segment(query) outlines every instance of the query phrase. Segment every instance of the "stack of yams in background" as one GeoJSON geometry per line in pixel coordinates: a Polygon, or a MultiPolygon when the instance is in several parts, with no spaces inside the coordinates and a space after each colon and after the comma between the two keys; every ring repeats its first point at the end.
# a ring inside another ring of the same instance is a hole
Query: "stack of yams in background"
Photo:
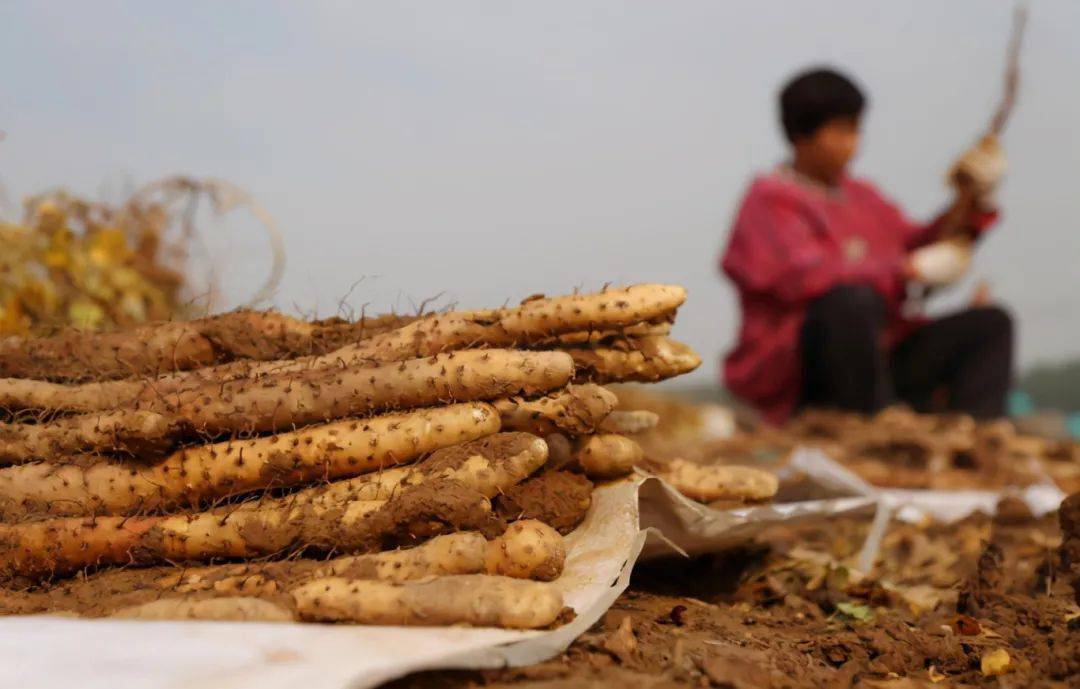
{"type": "Polygon", "coordinates": [[[721,439],[709,438],[701,416],[711,405],[696,405],[640,389],[621,395],[622,402],[641,409],[664,410],[661,424],[638,437],[639,444],[654,458],[682,457],[706,466],[729,462],[773,469],[783,466],[794,449],[801,447],[816,447],[872,484],[885,487],[944,490],[971,489],[999,489],[1009,486],[1026,486],[1052,479],[1066,494],[1080,490],[1080,443],[1066,439],[1054,439],[1028,433],[1009,420],[979,421],[965,414],[919,414],[902,407],[891,407],[871,416],[830,410],[806,410],[780,428],[743,420],[734,431],[721,439]]]}
{"type": "Polygon", "coordinates": [[[601,384],[619,381],[656,381],[690,371],[700,363],[694,351],[666,336],[686,292],[677,286],[641,285],[590,294],[528,299],[515,308],[310,323],[272,313],[242,312],[109,334],[6,340],[0,346],[0,404],[10,415],[0,432],[0,555],[0,612],[160,618],[294,619],[386,624],[468,624],[539,628],[555,623],[564,609],[560,593],[549,583],[561,574],[566,550],[561,537],[580,524],[591,502],[592,482],[628,474],[643,455],[629,435],[656,422],[651,414],[615,409],[618,399],[601,384]]]}

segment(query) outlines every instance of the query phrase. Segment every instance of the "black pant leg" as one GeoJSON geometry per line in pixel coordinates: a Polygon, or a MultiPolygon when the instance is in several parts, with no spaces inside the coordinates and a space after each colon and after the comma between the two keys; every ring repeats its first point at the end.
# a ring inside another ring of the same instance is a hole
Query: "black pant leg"
{"type": "Polygon", "coordinates": [[[840,285],[818,298],[809,306],[801,337],[804,384],[802,402],[804,406],[819,406],[866,413],[876,412],[894,401],[889,359],[881,344],[886,320],[884,302],[878,293],[869,285],[840,285]]]}
{"type": "Polygon", "coordinates": [[[934,411],[934,394],[943,386],[947,392],[947,409],[954,411],[966,412],[978,418],[996,418],[1004,415],[1006,398],[1012,378],[1013,354],[1013,323],[1008,313],[999,307],[984,307],[970,309],[939,319],[922,327],[896,347],[892,359],[896,390],[900,397],[918,411],[934,411]]]}

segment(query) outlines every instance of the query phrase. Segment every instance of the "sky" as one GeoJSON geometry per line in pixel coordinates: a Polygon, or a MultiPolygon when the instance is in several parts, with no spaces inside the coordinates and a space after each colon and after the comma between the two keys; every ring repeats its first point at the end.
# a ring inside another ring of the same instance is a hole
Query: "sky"
{"type": "MultiPolygon", "coordinates": [[[[870,94],[863,149],[854,170],[876,182],[915,217],[928,219],[949,200],[943,180],[949,164],[986,126],[999,97],[1013,3],[988,0],[709,2],[455,0],[451,2],[3,2],[0,7],[0,180],[13,218],[20,197],[62,185],[94,197],[117,200],[131,187],[174,173],[224,178],[250,190],[276,218],[285,236],[288,264],[274,303],[285,310],[333,315],[344,300],[355,311],[411,310],[428,296],[465,307],[497,306],[536,293],[556,294],[614,283],[677,282],[690,290],[674,334],[699,349],[706,361],[694,379],[707,383],[737,331],[739,315],[733,292],[716,273],[716,257],[749,177],[782,161],[785,153],[775,114],[775,92],[789,75],[809,65],[830,64],[852,73],[870,94]]],[[[1011,170],[1001,192],[1004,220],[978,251],[972,279],[940,298],[938,312],[963,304],[976,277],[986,280],[1019,319],[1021,362],[1057,360],[1080,352],[1079,229],[1080,97],[1074,70],[1080,63],[1080,4],[1072,0],[1034,0],[1026,39],[1020,100],[1005,136],[1011,170]]],[[[266,239],[251,222],[240,219],[205,226],[202,245],[223,295],[221,308],[238,305],[256,290],[271,264],[266,239]]]]}

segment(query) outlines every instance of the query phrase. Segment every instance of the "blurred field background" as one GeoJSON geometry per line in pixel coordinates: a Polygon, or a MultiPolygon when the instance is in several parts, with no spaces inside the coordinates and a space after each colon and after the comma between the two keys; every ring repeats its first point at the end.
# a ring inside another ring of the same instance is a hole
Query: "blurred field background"
{"type": "MultiPolygon", "coordinates": [[[[927,217],[947,200],[942,177],[948,163],[985,126],[998,97],[1012,3],[974,0],[880,4],[846,0],[822,2],[536,3],[467,1],[451,3],[5,3],[0,9],[5,105],[0,116],[0,174],[6,218],[18,219],[22,197],[61,186],[84,197],[118,203],[145,182],[178,173],[227,179],[251,191],[280,222],[289,265],[271,303],[287,310],[329,316],[341,310],[410,311],[424,299],[440,294],[438,305],[491,303],[496,295],[520,295],[614,282],[679,282],[692,292],[675,334],[701,352],[707,361],[688,384],[714,395],[718,358],[735,332],[738,316],[731,290],[717,277],[714,260],[735,204],[751,174],[779,162],[783,148],[774,116],[774,92],[787,74],[810,63],[829,62],[856,74],[871,94],[864,152],[856,168],[888,190],[915,215],[927,217]]],[[[1069,0],[1032,2],[1019,104],[1005,139],[1012,166],[1002,196],[1005,220],[980,251],[973,277],[938,303],[940,310],[965,299],[975,278],[986,279],[1019,319],[1026,405],[1080,409],[1080,363],[1057,369],[1080,351],[1075,262],[1080,253],[1075,172],[1080,166],[1080,95],[1073,87],[1080,5],[1069,0]]],[[[193,295],[213,290],[216,309],[241,305],[257,292],[273,265],[266,234],[242,213],[217,222],[205,211],[187,264],[193,295]]]]}

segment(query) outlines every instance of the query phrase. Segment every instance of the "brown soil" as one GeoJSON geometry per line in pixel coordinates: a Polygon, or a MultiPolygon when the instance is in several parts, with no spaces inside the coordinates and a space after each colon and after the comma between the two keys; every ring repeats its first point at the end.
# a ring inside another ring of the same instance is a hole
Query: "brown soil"
{"type": "Polygon", "coordinates": [[[535,519],[550,525],[564,535],[576,528],[584,519],[591,503],[592,482],[578,474],[565,471],[549,471],[539,474],[510,489],[496,499],[495,504],[497,513],[506,520],[535,519]]]}
{"type": "Polygon", "coordinates": [[[417,469],[426,475],[436,474],[448,469],[456,469],[471,457],[480,455],[489,460],[496,462],[515,456],[530,449],[536,441],[536,436],[526,433],[512,432],[510,433],[499,433],[476,440],[454,445],[434,451],[427,459],[417,465],[417,469]]]}
{"type": "Polygon", "coordinates": [[[1061,563],[1066,576],[1070,578],[1076,603],[1080,606],[1080,492],[1069,497],[1062,503],[1059,513],[1059,519],[1063,541],[1061,548],[1061,563]]]}
{"type": "Polygon", "coordinates": [[[490,504],[481,493],[453,479],[438,479],[405,489],[362,523],[363,534],[354,540],[349,536],[351,542],[365,544],[357,552],[373,552],[414,545],[437,535],[459,531],[479,531],[490,538],[505,531],[505,523],[490,510],[490,504]]]}
{"type": "Polygon", "coordinates": [[[947,686],[1080,687],[1080,623],[1056,554],[1060,537],[1054,518],[1035,520],[1013,509],[997,521],[979,515],[953,525],[924,527],[894,523],[885,538],[874,573],[861,579],[845,566],[860,546],[868,526],[862,518],[839,518],[795,529],[775,528],[757,543],[724,555],[689,561],[665,561],[639,566],[629,589],[606,616],[559,657],[532,667],[482,672],[434,672],[417,674],[392,683],[393,689],[423,689],[483,686],[521,689],[704,686],[744,689],[767,687],[890,687],[894,689],[947,686]],[[1000,649],[1010,658],[1006,673],[999,676],[983,674],[982,659],[1000,649]]]}

